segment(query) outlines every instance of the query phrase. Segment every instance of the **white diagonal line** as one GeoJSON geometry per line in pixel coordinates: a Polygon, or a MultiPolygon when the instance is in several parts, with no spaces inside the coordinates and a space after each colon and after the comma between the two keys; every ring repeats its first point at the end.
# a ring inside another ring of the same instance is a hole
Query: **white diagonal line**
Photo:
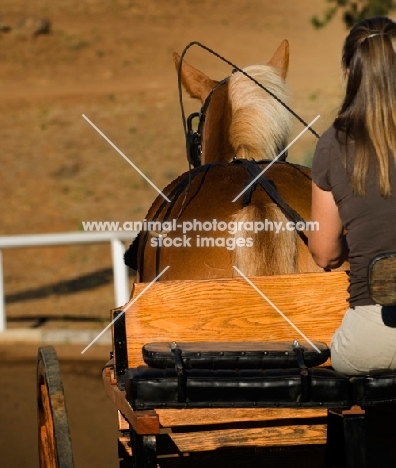
{"type": "Polygon", "coordinates": [[[123,316],[128,309],[155,283],[170,267],[171,266],[168,266],[162,270],[135,298],[130,302],[126,308],[122,310],[122,312],[100,332],[94,340],[88,345],[84,349],[81,353],[82,354],[83,354],[102,336],[119,318],[123,316]]]}
{"type": "Polygon", "coordinates": [[[284,313],[280,311],[278,307],[271,302],[257,287],[254,283],[249,280],[236,266],[232,266],[251,286],[257,291],[259,295],[265,299],[284,319],[315,349],[318,353],[322,352],[315,346],[313,342],[306,337],[291,321],[284,313]]]}
{"type": "Polygon", "coordinates": [[[82,115],[82,116],[100,135],[119,153],[137,172],[167,201],[170,202],[170,201],[164,194],[136,165],[127,157],[123,154],[123,153],[117,146],[113,144],[109,138],[96,126],[83,114],[82,115]]]}
{"type": "Polygon", "coordinates": [[[289,145],[288,145],[278,154],[276,158],[275,158],[264,168],[262,172],[255,177],[243,190],[231,201],[234,202],[260,178],[271,166],[273,164],[294,144],[294,142],[298,140],[312,125],[320,116],[321,115],[317,115],[293,140],[289,145]]]}

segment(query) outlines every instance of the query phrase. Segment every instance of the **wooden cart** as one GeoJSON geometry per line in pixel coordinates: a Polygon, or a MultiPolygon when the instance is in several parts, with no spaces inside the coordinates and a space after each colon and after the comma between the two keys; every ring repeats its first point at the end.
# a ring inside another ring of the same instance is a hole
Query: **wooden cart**
{"type": "MultiPolygon", "coordinates": [[[[112,311],[113,329],[112,359],[104,366],[103,380],[106,391],[118,410],[120,466],[147,468],[161,466],[162,457],[182,457],[195,452],[208,452],[227,447],[278,448],[300,445],[308,446],[327,444],[326,463],[328,467],[340,466],[365,468],[368,464],[366,449],[366,414],[368,409],[396,403],[396,373],[351,378],[339,375],[325,366],[309,369],[302,364],[297,369],[265,370],[251,374],[201,369],[197,374],[185,368],[148,370],[142,356],[142,345],[155,342],[178,343],[212,343],[289,342],[302,339],[301,332],[312,341],[329,343],[332,334],[341,321],[346,308],[348,278],[345,272],[289,275],[215,280],[158,282],[151,285],[135,283],[129,303],[112,311]],[[252,393],[252,388],[258,386],[260,391],[252,393]]],[[[40,467],[72,467],[73,463],[62,389],[56,357],[51,346],[39,349],[38,376],[40,467]]],[[[388,305],[396,303],[396,255],[389,255],[374,261],[371,273],[372,293],[377,302],[388,305]]]]}

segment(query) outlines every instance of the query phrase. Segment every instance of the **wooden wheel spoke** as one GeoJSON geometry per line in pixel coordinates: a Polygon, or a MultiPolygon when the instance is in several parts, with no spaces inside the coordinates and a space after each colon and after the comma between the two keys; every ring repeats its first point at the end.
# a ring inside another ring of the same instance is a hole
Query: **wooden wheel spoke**
{"type": "Polygon", "coordinates": [[[38,351],[37,376],[37,393],[38,415],[38,435],[40,468],[73,468],[74,464],[73,462],[72,449],[63,389],[58,360],[55,349],[52,346],[40,347],[38,351]]]}

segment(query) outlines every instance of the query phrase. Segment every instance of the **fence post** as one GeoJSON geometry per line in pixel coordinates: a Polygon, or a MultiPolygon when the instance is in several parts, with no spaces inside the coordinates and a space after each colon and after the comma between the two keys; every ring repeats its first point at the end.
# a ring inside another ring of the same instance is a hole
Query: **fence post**
{"type": "Polygon", "coordinates": [[[129,301],[130,293],[128,272],[128,268],[124,262],[124,258],[125,248],[123,243],[120,239],[112,238],[111,243],[113,266],[114,281],[115,303],[116,308],[125,304],[129,301]]]}

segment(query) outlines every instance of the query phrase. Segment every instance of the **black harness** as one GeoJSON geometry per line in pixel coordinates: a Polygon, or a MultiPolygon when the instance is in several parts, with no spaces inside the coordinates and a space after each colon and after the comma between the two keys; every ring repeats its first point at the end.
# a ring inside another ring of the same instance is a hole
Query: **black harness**
{"type": "MultiPolygon", "coordinates": [[[[169,217],[172,213],[176,203],[184,191],[187,190],[193,180],[200,174],[205,173],[199,185],[204,183],[207,172],[214,166],[229,164],[238,164],[242,166],[251,177],[246,183],[245,187],[250,184],[249,189],[244,192],[242,199],[242,207],[250,205],[252,194],[259,184],[271,199],[281,210],[288,220],[292,221],[295,225],[298,223],[305,223],[304,219],[285,201],[276,188],[274,182],[266,178],[263,173],[258,161],[242,159],[237,159],[230,163],[219,162],[201,166],[195,169],[180,180],[168,195],[170,204],[164,199],[149,222],[156,222],[161,215],[161,223],[168,221],[169,217]],[[252,185],[250,182],[260,175],[252,185]]],[[[144,251],[151,234],[150,231],[140,233],[128,250],[125,257],[125,263],[132,268],[140,272],[141,277],[143,277],[144,261],[144,251]],[[138,247],[140,247],[140,256],[137,258],[138,247]]],[[[156,245],[156,277],[160,272],[160,260],[161,246],[158,242],[156,245]]],[[[297,233],[306,246],[308,241],[306,234],[303,231],[296,229],[297,233]]],[[[288,164],[290,163],[277,161],[276,164],[288,164]]],[[[294,169],[299,170],[297,165],[291,165],[294,169]]],[[[302,171],[299,171],[303,174],[309,179],[309,176],[302,171]]]]}
{"type": "MultiPolygon", "coordinates": [[[[305,221],[282,197],[277,190],[275,184],[264,176],[258,162],[251,160],[233,158],[233,163],[241,164],[253,178],[247,182],[246,187],[250,184],[252,179],[259,178],[244,192],[243,199],[243,207],[248,206],[251,201],[251,196],[258,184],[262,187],[275,204],[279,207],[287,218],[294,223],[305,223],[305,221]]],[[[217,84],[211,91],[207,97],[199,113],[193,113],[187,119],[186,145],[188,162],[196,168],[201,166],[202,144],[202,136],[207,110],[214,92],[220,87],[229,81],[230,75],[217,84]],[[192,122],[195,118],[199,118],[196,132],[192,127],[192,122]]],[[[297,230],[298,234],[306,246],[308,244],[308,239],[304,232],[297,230]]],[[[286,150],[276,161],[285,162],[287,157],[286,150]]],[[[278,154],[280,154],[283,148],[278,148],[278,154]]],[[[285,103],[281,102],[282,106],[285,103]]],[[[268,92],[266,88],[263,89],[268,92]]]]}
{"type": "MultiPolygon", "coordinates": [[[[251,202],[252,195],[258,184],[260,185],[271,199],[281,210],[286,217],[296,225],[298,223],[305,225],[305,220],[283,199],[272,180],[266,179],[260,166],[259,163],[253,160],[241,159],[235,159],[233,163],[241,164],[246,170],[252,178],[246,183],[245,187],[250,186],[243,194],[243,207],[248,206],[251,202]],[[255,179],[256,179],[252,185],[251,181],[255,179]]],[[[308,246],[308,239],[304,232],[298,229],[297,232],[304,244],[308,246]]],[[[284,162],[279,161],[278,164],[289,164],[284,162]]]]}
{"type": "MultiPolygon", "coordinates": [[[[226,164],[226,163],[219,162],[205,165],[197,168],[193,171],[185,176],[171,191],[167,197],[172,201],[169,203],[164,199],[152,218],[150,222],[158,221],[160,215],[165,210],[164,216],[161,220],[161,223],[165,223],[169,218],[176,203],[183,192],[188,189],[192,181],[195,177],[203,172],[205,173],[201,184],[210,168],[217,165],[226,164]]],[[[138,247],[140,247],[140,257],[136,265],[136,269],[139,271],[141,276],[143,276],[144,258],[144,251],[150,236],[150,231],[145,231],[143,237],[141,231],[130,248],[134,245],[133,249],[137,258],[138,247]]],[[[161,247],[159,243],[156,244],[156,276],[158,276],[160,272],[159,268],[160,266],[160,255],[161,247]]],[[[129,263],[126,264],[133,268],[129,263]]]]}
{"type": "MultiPolygon", "coordinates": [[[[275,184],[271,181],[265,178],[264,174],[261,174],[262,170],[257,162],[253,160],[240,159],[234,158],[233,163],[241,164],[246,170],[252,178],[246,185],[247,187],[254,178],[259,177],[244,193],[243,198],[243,207],[248,206],[251,201],[251,196],[258,184],[262,187],[275,204],[279,207],[287,218],[294,223],[305,223],[304,219],[284,200],[277,190],[275,184]]],[[[187,122],[186,144],[188,161],[196,168],[201,166],[202,144],[202,136],[207,110],[214,92],[220,87],[229,81],[229,76],[217,84],[211,91],[205,101],[199,113],[193,113],[188,117],[187,122]],[[192,122],[194,118],[199,118],[197,130],[195,132],[192,127],[192,122]]],[[[297,230],[298,234],[306,246],[308,244],[308,239],[304,232],[297,230]]],[[[282,162],[286,160],[287,154],[285,151],[277,161],[282,162]]],[[[282,149],[278,149],[280,154],[282,149]]]]}
{"type": "MultiPolygon", "coordinates": [[[[162,222],[167,220],[175,204],[184,190],[188,190],[192,180],[203,171],[208,171],[211,166],[225,163],[215,163],[201,166],[202,144],[202,136],[207,110],[214,92],[220,87],[228,82],[229,76],[221,81],[212,89],[201,108],[200,112],[191,114],[186,120],[182,103],[181,68],[183,58],[188,48],[194,45],[198,45],[213,54],[233,67],[233,71],[239,71],[250,79],[284,106],[317,137],[320,136],[291,109],[275,95],[240,68],[205,46],[197,42],[192,42],[185,48],[179,60],[178,73],[179,96],[186,137],[186,148],[188,162],[196,169],[185,177],[174,187],[169,195],[171,201],[167,207],[162,222]],[[197,130],[193,131],[193,121],[198,118],[197,130]]],[[[304,219],[288,204],[278,192],[274,183],[265,178],[258,163],[254,160],[234,159],[232,163],[241,164],[252,178],[246,185],[250,184],[253,179],[258,178],[244,193],[242,203],[244,208],[250,204],[252,195],[258,184],[262,187],[271,199],[281,210],[288,219],[295,223],[305,223],[304,219]]],[[[143,263],[144,250],[151,232],[147,231],[141,239],[142,233],[139,234],[124,256],[126,264],[135,269],[138,269],[143,276],[143,263]],[[140,243],[140,259],[136,257],[140,243]]],[[[151,221],[156,221],[168,203],[164,199],[151,221]]],[[[156,275],[159,275],[160,251],[160,246],[157,242],[156,255],[156,275]]],[[[308,239],[304,232],[296,230],[304,244],[308,245],[308,239]]],[[[286,158],[286,151],[276,163],[284,162],[286,158]]]]}

